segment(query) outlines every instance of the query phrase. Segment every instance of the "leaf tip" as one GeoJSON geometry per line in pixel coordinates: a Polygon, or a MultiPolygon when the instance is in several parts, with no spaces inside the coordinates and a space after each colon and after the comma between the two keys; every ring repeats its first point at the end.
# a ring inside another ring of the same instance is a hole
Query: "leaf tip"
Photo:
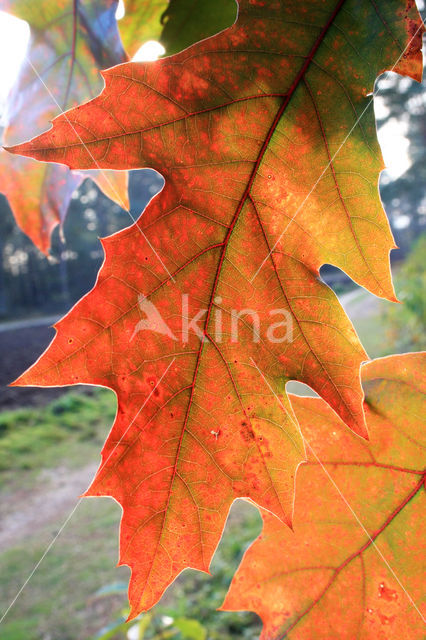
{"type": "Polygon", "coordinates": [[[7,152],[13,154],[17,153],[14,150],[16,146],[8,146],[2,145],[2,149],[7,152]]]}
{"type": "Polygon", "coordinates": [[[18,387],[31,386],[27,380],[26,381],[28,370],[19,376],[13,381],[6,386],[11,387],[18,387]]]}
{"type": "Polygon", "coordinates": [[[359,424],[359,429],[356,430],[356,434],[358,435],[366,441],[368,442],[370,439],[368,430],[364,417],[364,422],[359,424]]]}
{"type": "MultiPolygon", "coordinates": [[[[356,419],[351,420],[347,422],[345,421],[348,427],[358,436],[367,441],[369,441],[369,434],[367,425],[366,420],[364,407],[363,405],[361,415],[357,416],[356,419]]],[[[365,399],[363,403],[365,403],[365,399]]]]}
{"type": "Polygon", "coordinates": [[[20,144],[9,146],[5,146],[1,147],[7,152],[13,155],[19,155],[24,156],[31,157],[30,151],[30,147],[29,143],[25,142],[20,144]]]}
{"type": "Polygon", "coordinates": [[[130,622],[136,618],[142,612],[138,612],[138,611],[135,607],[131,606],[129,614],[126,620],[126,623],[130,622]]]}
{"type": "Polygon", "coordinates": [[[279,519],[293,532],[294,532],[293,519],[293,509],[291,513],[284,513],[284,515],[279,519]]]}

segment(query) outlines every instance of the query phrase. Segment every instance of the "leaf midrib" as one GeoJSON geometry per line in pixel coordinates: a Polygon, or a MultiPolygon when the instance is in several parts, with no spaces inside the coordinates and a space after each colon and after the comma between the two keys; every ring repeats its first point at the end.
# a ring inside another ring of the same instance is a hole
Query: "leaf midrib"
{"type": "MultiPolygon", "coordinates": [[[[251,189],[261,163],[274,133],[294,93],[309,67],[314,56],[346,0],[339,0],[334,10],[311,49],[274,118],[264,142],[261,148],[244,192],[238,205],[224,242],[212,289],[209,306],[203,330],[203,337],[201,341],[194,372],[191,391],[186,413],[178,444],[173,472],[170,483],[166,506],[156,548],[157,549],[162,539],[174,482],[179,461],[179,455],[193,402],[193,398],[203,349],[207,339],[208,326],[214,299],[229,242],[244,205],[250,194],[251,189]]],[[[141,597],[143,598],[148,581],[156,560],[156,552],[154,555],[141,597]]]]}
{"type": "Polygon", "coordinates": [[[349,555],[339,566],[335,568],[332,576],[322,592],[297,618],[285,631],[284,635],[276,639],[279,640],[284,640],[287,636],[289,632],[293,630],[296,626],[321,600],[335,581],[338,576],[352,561],[358,557],[362,558],[362,554],[372,545],[375,545],[375,541],[399,514],[411,501],[420,491],[425,481],[425,477],[423,475],[421,479],[400,503],[389,515],[383,523],[358,550],[349,555]]]}

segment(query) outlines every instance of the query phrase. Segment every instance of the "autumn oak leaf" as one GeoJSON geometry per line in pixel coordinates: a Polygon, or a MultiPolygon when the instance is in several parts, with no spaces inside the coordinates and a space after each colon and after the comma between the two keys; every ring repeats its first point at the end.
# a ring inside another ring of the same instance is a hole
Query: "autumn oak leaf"
{"type": "Polygon", "coordinates": [[[261,640],[303,640],[336,638],[344,640],[419,640],[425,636],[421,610],[423,562],[419,543],[423,533],[422,514],[426,508],[424,492],[425,433],[420,418],[426,414],[426,354],[408,354],[380,359],[367,364],[362,369],[370,443],[365,442],[352,435],[321,399],[292,397],[292,404],[307,443],[308,462],[299,468],[293,533],[269,513],[263,511],[264,531],[246,553],[232,583],[222,609],[256,611],[264,623],[261,640]]]}
{"type": "MultiPolygon", "coordinates": [[[[12,0],[0,0],[0,9],[28,22],[30,26],[30,39],[26,55],[17,80],[7,100],[5,118],[7,123],[3,135],[3,144],[10,145],[43,130],[47,122],[59,113],[96,95],[103,85],[99,70],[126,60],[116,25],[115,14],[117,4],[115,0],[93,0],[77,3],[71,0],[27,2],[12,0]]],[[[128,208],[127,177],[126,172],[72,172],[66,167],[53,164],[41,164],[22,157],[13,157],[1,150],[0,155],[0,190],[8,199],[17,223],[41,251],[48,253],[52,229],[64,221],[73,192],[88,177],[93,178],[106,195],[123,207],[128,208]]]]}
{"type": "Polygon", "coordinates": [[[233,499],[246,496],[290,525],[292,515],[295,471],[306,454],[284,387],[292,378],[309,384],[358,435],[366,436],[359,368],[366,355],[335,294],[317,277],[322,263],[335,264],[373,293],[394,299],[388,259],[393,242],[377,191],[378,175],[383,165],[375,136],[374,115],[366,97],[381,70],[391,68],[421,78],[421,23],[413,2],[396,0],[240,1],[238,21],[231,28],[174,56],[151,63],[127,63],[104,72],[106,87],[99,97],[55,119],[50,131],[10,151],[76,168],[134,169],[149,166],[164,174],[166,184],[135,225],[103,241],[106,257],[95,287],[56,327],[57,335],[47,351],[16,384],[45,386],[87,383],[108,386],[118,394],[118,414],[102,454],[102,463],[87,495],[112,495],[123,507],[120,561],[133,569],[130,585],[131,617],[152,606],[182,569],[192,567],[207,571],[233,499]]]}

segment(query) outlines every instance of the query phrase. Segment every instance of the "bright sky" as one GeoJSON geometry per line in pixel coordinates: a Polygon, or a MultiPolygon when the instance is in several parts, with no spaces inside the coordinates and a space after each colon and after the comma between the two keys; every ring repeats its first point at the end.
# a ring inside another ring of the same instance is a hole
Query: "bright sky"
{"type": "Polygon", "coordinates": [[[18,73],[20,65],[24,58],[27,44],[29,37],[29,27],[27,23],[3,12],[0,12],[0,105],[2,106],[13,83],[18,73]]]}
{"type": "MultiPolygon", "coordinates": [[[[0,118],[3,110],[7,95],[17,76],[21,62],[25,57],[25,53],[29,37],[29,28],[27,23],[0,11],[0,118]]],[[[390,177],[396,177],[403,173],[409,166],[408,150],[408,142],[404,135],[404,124],[393,121],[381,128],[379,139],[388,173],[390,177]]],[[[164,53],[162,45],[154,41],[150,41],[143,44],[134,57],[134,60],[154,60],[164,53]]],[[[117,12],[117,18],[121,19],[124,15],[124,2],[120,0],[117,12]]],[[[379,100],[375,100],[376,111],[383,108],[379,100]]],[[[424,7],[424,0],[418,0],[419,9],[424,7]]]]}

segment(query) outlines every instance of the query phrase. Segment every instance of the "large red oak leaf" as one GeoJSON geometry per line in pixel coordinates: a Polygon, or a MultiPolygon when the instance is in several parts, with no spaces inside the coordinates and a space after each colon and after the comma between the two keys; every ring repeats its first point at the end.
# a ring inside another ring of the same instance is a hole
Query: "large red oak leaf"
{"type": "Polygon", "coordinates": [[[426,413],[426,354],[409,354],[376,360],[363,367],[362,374],[366,396],[366,411],[371,441],[367,443],[354,436],[320,399],[292,397],[292,404],[307,443],[308,462],[299,469],[293,534],[269,513],[263,512],[264,530],[246,553],[232,583],[222,609],[227,610],[247,609],[259,613],[264,625],[261,639],[318,640],[419,640],[424,637],[424,621],[421,614],[423,562],[419,543],[423,533],[425,438],[423,417],[426,413]]]}
{"type": "MultiPolygon", "coordinates": [[[[35,2],[19,2],[15,0],[0,0],[0,8],[28,22],[30,26],[30,41],[20,73],[7,99],[5,118],[7,122],[2,141],[8,146],[42,131],[48,121],[62,111],[94,96],[102,87],[101,69],[126,60],[115,21],[116,0],[87,0],[81,3],[70,0],[39,0],[35,2]]],[[[0,155],[0,189],[7,197],[18,225],[44,254],[48,252],[52,229],[64,221],[73,191],[88,177],[94,179],[105,194],[124,208],[128,208],[127,173],[110,171],[72,172],[66,167],[50,164],[41,164],[25,158],[13,157],[1,150],[0,155]]]]}
{"type": "Polygon", "coordinates": [[[57,326],[57,336],[45,354],[17,383],[27,385],[99,384],[114,388],[118,398],[118,416],[103,451],[103,461],[88,494],[114,496],[123,507],[120,562],[131,566],[130,598],[133,616],[153,605],[177,574],[187,566],[207,571],[233,499],[244,495],[288,523],[291,519],[295,470],[305,453],[285,394],[280,407],[274,399],[289,379],[297,379],[313,387],[357,434],[366,435],[358,367],[366,355],[333,292],[317,276],[323,262],[335,263],[376,294],[394,297],[387,260],[392,239],[377,193],[377,178],[382,165],[375,135],[373,114],[365,97],[380,70],[394,66],[418,79],[421,72],[421,24],[413,2],[353,0],[242,2],[235,26],[176,55],[156,62],[121,65],[105,73],[106,86],[100,97],[55,119],[52,130],[12,151],[81,168],[101,167],[121,169],[150,166],[164,173],[167,182],[160,196],[154,199],[136,225],[104,241],[106,257],[95,288],[57,326]],[[199,330],[186,330],[187,317],[199,319],[199,330]],[[266,374],[270,390],[259,377],[257,366],[266,374]]]}

